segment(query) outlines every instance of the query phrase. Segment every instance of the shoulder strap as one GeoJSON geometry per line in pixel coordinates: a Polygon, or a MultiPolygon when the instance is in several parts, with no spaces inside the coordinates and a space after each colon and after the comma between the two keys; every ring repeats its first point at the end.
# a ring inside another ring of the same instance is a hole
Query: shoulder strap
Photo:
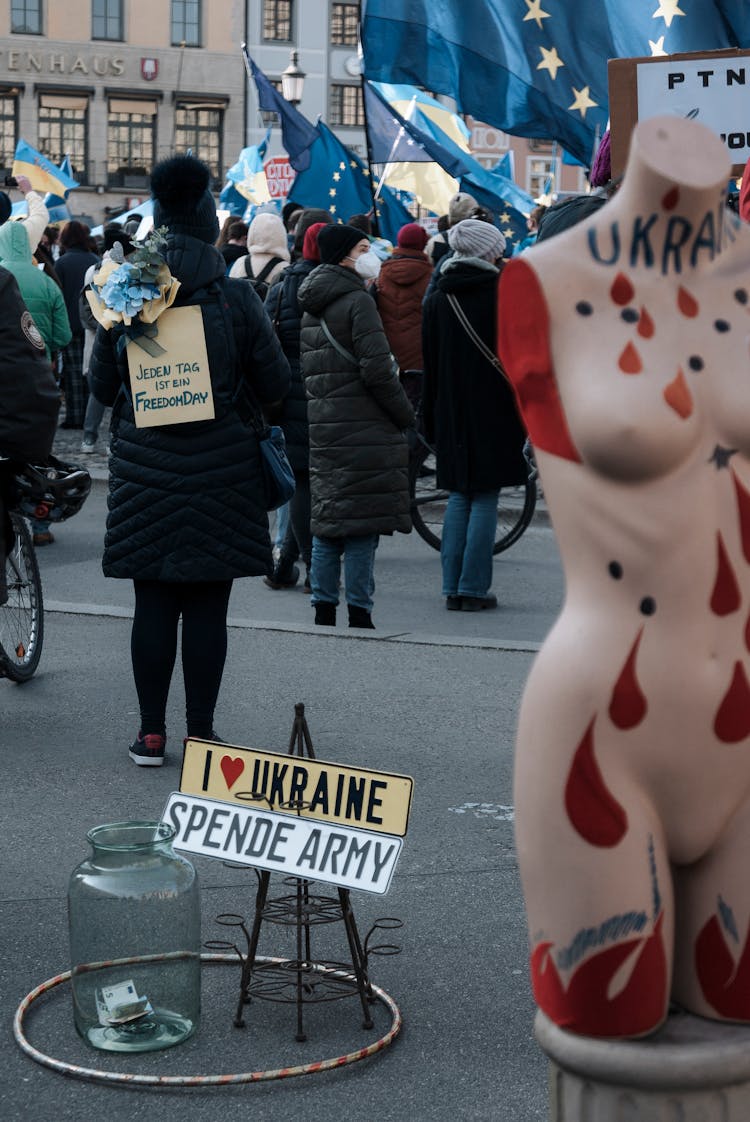
{"type": "Polygon", "coordinates": [[[250,257],[249,253],[244,256],[244,264],[245,274],[247,278],[253,279],[254,275],[252,270],[252,266],[250,257]]]}
{"type": "Polygon", "coordinates": [[[335,338],[331,332],[324,318],[320,316],[320,323],[324,333],[328,341],[339,354],[358,368],[359,364],[355,356],[340,344],[335,338]]]}
{"type": "Polygon", "coordinates": [[[509,382],[511,382],[500,360],[487,346],[477,333],[469,321],[456,296],[451,293],[445,294],[449,304],[466,333],[485,359],[509,382]]]}
{"type": "Polygon", "coordinates": [[[269,260],[255,279],[260,282],[264,282],[270,273],[283,259],[277,256],[274,256],[269,260]]]}

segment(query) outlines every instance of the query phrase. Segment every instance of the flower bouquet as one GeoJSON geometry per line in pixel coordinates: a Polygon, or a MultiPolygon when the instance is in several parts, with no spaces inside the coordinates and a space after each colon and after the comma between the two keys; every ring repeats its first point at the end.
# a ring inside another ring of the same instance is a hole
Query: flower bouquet
{"type": "Polygon", "coordinates": [[[158,317],[173,304],[181,283],[172,276],[161,253],[161,248],[165,244],[164,227],[152,231],[142,244],[125,258],[120,244],[116,243],[95,274],[86,295],[94,316],[108,331],[115,323],[122,323],[125,329],[117,344],[118,355],[132,340],[153,357],[165,352],[156,341],[158,317]]]}

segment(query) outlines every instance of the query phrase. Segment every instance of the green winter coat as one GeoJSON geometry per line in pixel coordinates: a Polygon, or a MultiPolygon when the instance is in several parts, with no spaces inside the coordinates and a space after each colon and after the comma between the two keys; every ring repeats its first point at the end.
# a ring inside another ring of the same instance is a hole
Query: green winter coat
{"type": "Polygon", "coordinates": [[[413,410],[395,372],[389,346],[374,300],[365,289],[363,281],[354,271],[338,265],[320,264],[299,287],[298,297],[303,313],[301,329],[301,364],[307,393],[310,447],[311,529],[315,536],[337,538],[411,531],[408,473],[408,444],[404,430],[414,422],[413,410]],[[328,340],[321,325],[321,316],[337,341],[356,361],[343,356],[328,340]]]}
{"type": "Polygon", "coordinates": [[[15,276],[23,299],[44,341],[48,358],[70,342],[72,333],[61,289],[45,272],[34,264],[26,230],[22,223],[9,221],[0,227],[0,264],[15,276]]]}

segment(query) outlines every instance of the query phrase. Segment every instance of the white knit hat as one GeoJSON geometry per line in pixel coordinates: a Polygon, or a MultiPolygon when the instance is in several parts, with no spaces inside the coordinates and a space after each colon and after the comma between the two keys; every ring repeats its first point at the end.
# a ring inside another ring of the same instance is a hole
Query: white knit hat
{"type": "Polygon", "coordinates": [[[448,233],[448,241],[456,257],[473,257],[485,259],[493,262],[504,255],[506,240],[501,232],[493,225],[480,219],[469,218],[461,221],[451,228],[448,233]]]}

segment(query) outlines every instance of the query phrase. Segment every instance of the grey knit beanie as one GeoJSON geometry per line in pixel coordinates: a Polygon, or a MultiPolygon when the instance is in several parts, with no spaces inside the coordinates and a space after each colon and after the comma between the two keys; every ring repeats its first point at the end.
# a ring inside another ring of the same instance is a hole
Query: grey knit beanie
{"type": "Polygon", "coordinates": [[[493,262],[504,255],[506,240],[501,232],[492,224],[479,219],[469,218],[458,223],[449,230],[448,239],[450,246],[456,257],[473,257],[487,260],[493,262]]]}

